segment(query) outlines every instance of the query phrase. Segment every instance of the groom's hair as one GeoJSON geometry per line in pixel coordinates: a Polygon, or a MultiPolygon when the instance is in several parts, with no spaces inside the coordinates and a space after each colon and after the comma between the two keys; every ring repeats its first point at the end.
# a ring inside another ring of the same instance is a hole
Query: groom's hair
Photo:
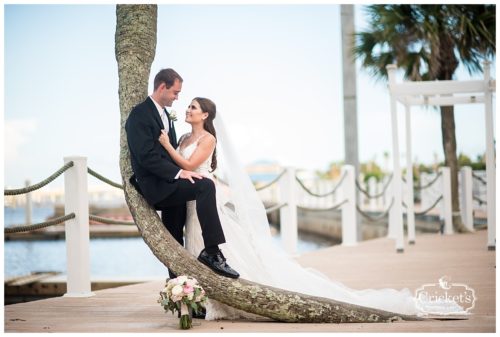
{"type": "Polygon", "coordinates": [[[163,69],[155,76],[154,83],[154,90],[158,89],[158,87],[163,83],[167,84],[166,85],[167,89],[171,87],[174,83],[177,78],[180,82],[184,82],[181,76],[174,70],[170,68],[166,68],[168,69],[163,69]]]}

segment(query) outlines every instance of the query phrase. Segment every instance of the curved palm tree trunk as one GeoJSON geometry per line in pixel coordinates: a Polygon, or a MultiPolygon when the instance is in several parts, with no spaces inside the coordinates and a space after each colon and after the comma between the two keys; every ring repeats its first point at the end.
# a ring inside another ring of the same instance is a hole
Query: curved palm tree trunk
{"type": "Polygon", "coordinates": [[[121,118],[120,167],[127,204],[145,242],[160,261],[178,275],[186,274],[195,277],[205,289],[209,297],[236,308],[284,322],[389,322],[399,320],[422,320],[417,317],[396,314],[389,312],[354,305],[323,298],[309,296],[262,285],[241,279],[235,280],[219,276],[198,261],[176,242],[164,226],[156,213],[129,183],[128,179],[132,173],[130,158],[124,126],[126,120],[133,106],[146,98],[147,94],[148,80],[151,64],[154,58],[156,45],[156,31],[157,9],[156,5],[117,5],[117,20],[115,41],[119,75],[119,91],[121,118]]]}

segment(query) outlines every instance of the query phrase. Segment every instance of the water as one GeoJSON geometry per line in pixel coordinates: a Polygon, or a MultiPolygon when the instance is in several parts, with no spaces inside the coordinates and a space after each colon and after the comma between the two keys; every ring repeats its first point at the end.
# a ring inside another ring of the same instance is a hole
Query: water
{"type": "MultiPolygon", "coordinates": [[[[26,220],[25,215],[25,207],[4,207],[4,221],[5,227],[9,227],[13,225],[18,225],[25,224],[26,220]]],[[[54,214],[54,206],[43,206],[37,207],[33,206],[32,217],[32,224],[43,222],[48,217],[54,214]]]]}
{"type": "Polygon", "coordinates": [[[253,182],[266,183],[270,182],[278,176],[278,173],[254,173],[250,174],[250,177],[253,182]]]}
{"type": "MultiPolygon", "coordinates": [[[[165,266],[154,256],[141,237],[136,238],[96,238],[90,240],[90,250],[91,274],[92,278],[138,278],[165,277],[167,274],[165,266]]],[[[23,275],[36,271],[56,271],[66,274],[66,249],[64,240],[51,240],[49,241],[8,241],[4,243],[4,277],[23,275]]],[[[315,236],[299,235],[298,250],[299,254],[325,247],[332,246],[332,241],[322,240],[315,236]]],[[[19,224],[24,222],[24,208],[12,209],[4,208],[6,226],[13,224],[19,224]]],[[[53,208],[33,208],[33,222],[45,221],[45,217],[53,214],[53,208]]],[[[281,247],[280,237],[275,235],[274,240],[277,247],[281,247]]]]}

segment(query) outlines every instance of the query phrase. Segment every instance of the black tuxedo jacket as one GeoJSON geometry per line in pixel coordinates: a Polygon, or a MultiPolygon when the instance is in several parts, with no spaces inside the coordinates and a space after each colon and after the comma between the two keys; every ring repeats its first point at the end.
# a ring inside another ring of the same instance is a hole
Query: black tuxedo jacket
{"type": "Polygon", "coordinates": [[[128,144],[131,156],[131,163],[134,174],[130,179],[131,182],[145,198],[149,204],[153,206],[160,201],[164,199],[175,191],[178,185],[175,178],[180,169],[160,143],[158,139],[164,126],[153,100],[149,97],[144,101],[133,108],[126,122],[125,126],[128,144]]]}

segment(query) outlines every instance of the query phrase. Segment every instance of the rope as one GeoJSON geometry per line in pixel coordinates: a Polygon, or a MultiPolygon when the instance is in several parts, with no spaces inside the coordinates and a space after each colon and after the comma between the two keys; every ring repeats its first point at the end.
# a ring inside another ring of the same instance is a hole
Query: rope
{"type": "Polygon", "coordinates": [[[344,204],[348,202],[348,200],[346,199],[336,205],[333,206],[329,208],[310,208],[299,206],[296,207],[300,210],[307,211],[333,211],[337,209],[343,205],[344,204]]]}
{"type": "Polygon", "coordinates": [[[14,195],[25,194],[41,188],[42,187],[48,184],[54,180],[60,175],[75,164],[72,160],[63,166],[53,174],[41,182],[27,187],[18,189],[4,190],[4,195],[14,195]]]}
{"type": "Polygon", "coordinates": [[[357,188],[370,199],[378,198],[384,195],[388,187],[393,175],[391,173],[390,177],[383,188],[383,190],[378,194],[374,195],[370,195],[368,191],[367,191],[362,188],[357,180],[355,181],[356,185],[357,188]]]}
{"type": "Polygon", "coordinates": [[[358,205],[356,205],[356,208],[359,213],[370,221],[375,222],[380,220],[386,216],[390,210],[393,205],[394,201],[394,198],[392,198],[390,204],[386,210],[380,214],[376,216],[372,216],[366,213],[360,209],[358,205]]]}
{"type": "Polygon", "coordinates": [[[260,191],[269,187],[278,181],[286,172],[285,168],[277,177],[270,182],[263,186],[256,188],[257,191],[260,191]]]}
{"type": "Polygon", "coordinates": [[[90,214],[89,217],[89,219],[100,223],[111,224],[133,225],[135,225],[135,222],[129,222],[118,220],[101,217],[94,215],[90,214]]]}
{"type": "Polygon", "coordinates": [[[283,204],[273,206],[265,209],[267,214],[268,214],[275,211],[280,209],[288,205],[287,203],[281,203],[283,204]]]}
{"type": "Polygon", "coordinates": [[[123,189],[123,185],[117,183],[112,181],[96,172],[90,168],[88,166],[88,173],[98,179],[114,187],[121,189],[123,189]]]}
{"type": "Polygon", "coordinates": [[[4,229],[4,234],[8,234],[21,232],[25,232],[39,229],[59,224],[68,220],[71,219],[75,218],[75,213],[71,213],[67,215],[66,215],[44,222],[37,224],[32,225],[18,226],[7,228],[4,229]]]}
{"type": "Polygon", "coordinates": [[[333,190],[324,194],[317,194],[313,192],[304,185],[303,183],[297,176],[295,177],[300,186],[309,194],[315,197],[323,197],[334,194],[341,184],[347,175],[347,172],[344,172],[344,173],[338,182],[334,187],[333,190]]]}
{"type": "MultiPolygon", "coordinates": [[[[402,180],[406,185],[407,181],[406,179],[403,175],[402,177],[402,180]]],[[[418,185],[414,183],[413,185],[413,189],[418,189],[418,185]]]]}
{"type": "Polygon", "coordinates": [[[413,212],[415,213],[413,214],[417,216],[424,215],[432,209],[438,204],[441,199],[443,199],[443,195],[441,195],[429,208],[423,211],[419,212],[413,212]]]}
{"type": "Polygon", "coordinates": [[[483,204],[487,205],[487,201],[483,200],[476,196],[473,196],[473,200],[474,200],[478,201],[480,206],[483,204]]]}
{"type": "Polygon", "coordinates": [[[415,186],[415,189],[418,190],[422,190],[427,188],[434,184],[442,174],[442,172],[439,172],[435,178],[430,182],[426,185],[419,187],[420,186],[415,186]]]}
{"type": "Polygon", "coordinates": [[[477,175],[472,172],[472,176],[476,179],[483,183],[485,186],[487,183],[487,181],[486,181],[481,177],[477,175]]]}

